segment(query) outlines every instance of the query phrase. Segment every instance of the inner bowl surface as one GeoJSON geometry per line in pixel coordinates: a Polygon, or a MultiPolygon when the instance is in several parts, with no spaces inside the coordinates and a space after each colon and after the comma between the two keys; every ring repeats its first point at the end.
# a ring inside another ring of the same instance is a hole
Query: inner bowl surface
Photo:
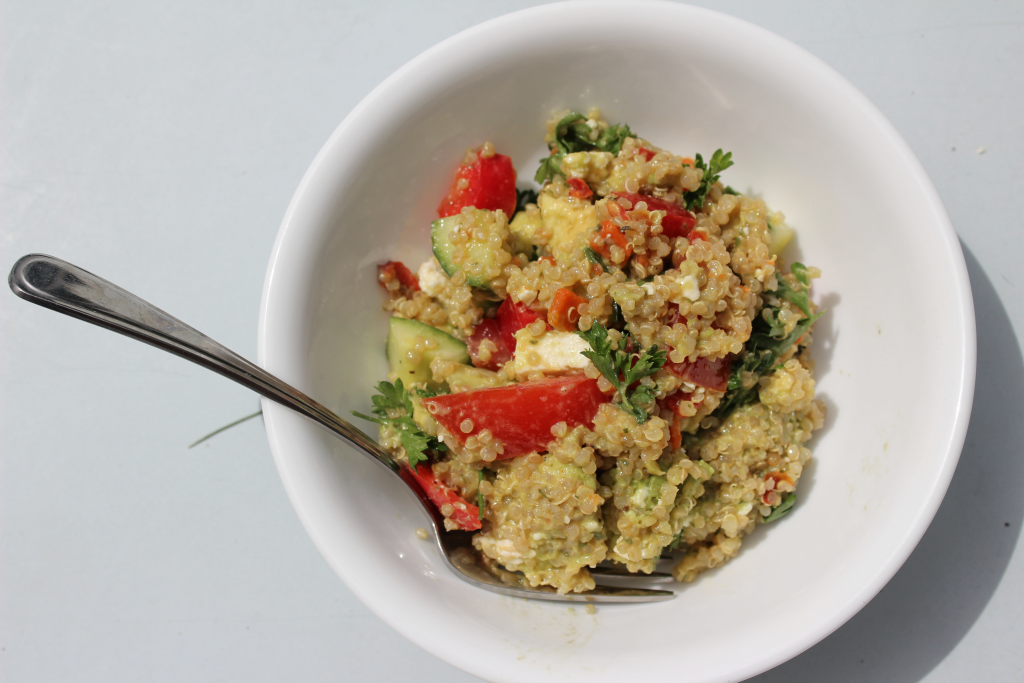
{"type": "Polygon", "coordinates": [[[966,432],[974,381],[974,326],[968,279],[957,239],[929,180],[901,138],[864,96],[816,58],[765,30],[711,11],[660,2],[551,5],[502,17],[459,34],[414,59],[375,90],[342,123],[306,173],[283,222],[268,268],[259,330],[260,364],[340,413],[368,409],[373,386],[387,374],[383,345],[387,327],[375,265],[394,258],[415,267],[430,255],[428,227],[464,150],[489,140],[515,162],[522,186],[530,183],[544,148],[544,122],[556,109],[600,107],[609,122],[627,122],[640,135],[676,153],[732,151],[736,164],[722,180],[784,212],[798,235],[784,256],[822,268],[812,296],[828,311],[817,325],[812,355],[817,361],[818,394],[828,403],[826,426],[810,444],[815,457],[801,482],[799,504],[783,522],[756,529],[735,560],[690,584],[676,585],[677,599],[666,603],[601,607],[594,616],[577,607],[503,597],[473,588],[445,570],[434,547],[413,535],[427,517],[404,486],[334,437],[280,406],[263,402],[269,440],[288,494],[317,547],[349,587],[392,627],[434,655],[484,679],[547,681],[639,680],[685,664],[688,681],[738,680],[777,665],[817,642],[864,606],[904,562],[931,520],[951,477],[966,432]]]}

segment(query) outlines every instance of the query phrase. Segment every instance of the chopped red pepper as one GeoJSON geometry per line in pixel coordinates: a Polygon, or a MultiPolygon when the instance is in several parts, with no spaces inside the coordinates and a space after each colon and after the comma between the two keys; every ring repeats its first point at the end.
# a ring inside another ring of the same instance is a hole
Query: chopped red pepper
{"type": "Polygon", "coordinates": [[[565,332],[575,331],[580,315],[578,306],[588,303],[586,298],[576,295],[570,289],[562,288],[557,290],[549,307],[547,321],[554,329],[565,332]]]}
{"type": "Polygon", "coordinates": [[[671,422],[670,427],[670,436],[672,449],[677,450],[681,448],[682,442],[682,433],[679,424],[679,419],[674,417],[671,422]]]}
{"type": "Polygon", "coordinates": [[[454,181],[448,194],[438,208],[438,214],[442,218],[460,213],[463,207],[473,206],[479,209],[502,210],[510,220],[517,204],[516,185],[516,173],[509,157],[497,153],[490,157],[478,157],[475,163],[461,165],[456,172],[454,181]]]}
{"type": "Polygon", "coordinates": [[[629,193],[625,193],[616,195],[628,200],[634,208],[641,200],[646,203],[649,211],[659,210],[668,212],[662,220],[662,234],[669,238],[682,237],[687,237],[696,225],[696,217],[682,206],[653,196],[629,193]]]}
{"type": "Polygon", "coordinates": [[[597,381],[581,375],[525,382],[502,387],[482,389],[422,399],[423,403],[437,421],[461,443],[485,429],[505,447],[497,459],[507,459],[528,453],[545,451],[548,443],[554,440],[551,428],[559,422],[565,422],[569,429],[582,425],[593,428],[593,420],[601,404],[610,400],[598,388],[597,381]]]}
{"type": "Polygon", "coordinates": [[[378,281],[386,290],[385,280],[397,279],[402,287],[410,291],[420,291],[419,283],[415,274],[406,266],[402,262],[390,261],[386,263],[378,266],[378,281]]]}
{"type": "Polygon", "coordinates": [[[622,249],[625,255],[621,262],[625,262],[632,256],[633,250],[633,246],[626,238],[618,226],[612,220],[604,220],[601,225],[601,229],[590,237],[589,243],[591,248],[602,256],[607,259],[611,259],[611,246],[615,245],[622,249]]]}
{"type": "Polygon", "coordinates": [[[681,363],[677,363],[667,360],[665,366],[669,371],[685,380],[697,385],[716,391],[726,391],[731,370],[731,366],[734,356],[731,355],[713,360],[705,358],[699,358],[693,362],[685,361],[681,363]]]}
{"type": "Polygon", "coordinates": [[[637,154],[642,155],[646,161],[650,161],[656,154],[655,152],[641,146],[637,150],[637,154]]]}
{"type": "Polygon", "coordinates": [[[470,531],[481,529],[482,525],[479,516],[479,508],[475,505],[470,504],[455,491],[437,478],[428,464],[421,463],[414,469],[404,465],[404,469],[410,473],[434,505],[440,510],[445,505],[452,505],[453,513],[447,517],[455,522],[461,530],[470,531]]]}
{"type": "Polygon", "coordinates": [[[588,184],[583,180],[579,178],[571,178],[566,182],[570,188],[570,196],[580,199],[588,199],[594,195],[588,184]]]}

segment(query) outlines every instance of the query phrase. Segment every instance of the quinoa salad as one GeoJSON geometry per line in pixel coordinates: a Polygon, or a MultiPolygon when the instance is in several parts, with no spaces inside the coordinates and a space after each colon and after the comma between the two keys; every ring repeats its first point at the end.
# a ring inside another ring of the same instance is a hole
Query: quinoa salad
{"type": "Polygon", "coordinates": [[[466,152],[430,229],[433,256],[414,271],[396,260],[377,267],[390,317],[386,349],[391,372],[372,398],[372,415],[356,414],[380,425],[380,443],[410,472],[442,514],[446,530],[470,532],[477,564],[511,584],[552,587],[562,593],[587,591],[596,585],[588,569],[610,561],[632,572],[651,573],[660,560],[671,560],[674,579],[688,581],[736,556],[746,535],[788,513],[796,502],[796,488],[812,454],[805,444],[823,424],[824,404],[817,399],[809,348],[818,312],[808,293],[818,268],[783,262],[780,253],[793,236],[781,213],[719,181],[733,161],[730,153],[680,157],[594,111],[557,113],[546,125],[550,154],[540,162],[533,189],[517,189],[513,163],[490,143],[466,152]]]}

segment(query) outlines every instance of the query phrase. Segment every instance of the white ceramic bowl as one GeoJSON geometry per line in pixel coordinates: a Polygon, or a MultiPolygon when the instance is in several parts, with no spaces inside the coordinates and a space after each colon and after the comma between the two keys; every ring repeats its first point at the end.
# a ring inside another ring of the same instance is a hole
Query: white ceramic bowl
{"type": "Polygon", "coordinates": [[[467,30],[420,55],[380,85],[346,118],[319,153],[293,198],[269,262],[259,329],[260,363],[342,413],[368,407],[373,385],[387,374],[382,346],[387,326],[374,266],[392,258],[415,266],[429,256],[428,225],[465,148],[490,140],[513,159],[525,184],[544,154],[544,120],[556,109],[600,106],[607,117],[678,153],[732,150],[736,164],[723,179],[783,210],[799,235],[788,256],[822,268],[814,297],[828,310],[815,335],[818,389],[830,409],[825,427],[811,444],[816,458],[801,483],[800,503],[786,520],[757,530],[734,561],[679,589],[676,600],[659,604],[601,607],[595,615],[559,604],[511,599],[472,588],[444,569],[433,546],[413,534],[426,518],[409,492],[342,442],[278,405],[264,403],[268,437],[287,492],[316,545],[346,584],[389,625],[432,654],[484,679],[546,681],[661,680],[668,671],[684,669],[688,682],[740,680],[788,659],[829,634],[871,599],[906,559],[931,520],[951,478],[965,435],[973,392],[975,349],[972,301],[960,247],[935,190],[903,140],[864,96],[816,58],[765,30],[715,12],[667,3],[555,4],[513,14],[467,30]]]}

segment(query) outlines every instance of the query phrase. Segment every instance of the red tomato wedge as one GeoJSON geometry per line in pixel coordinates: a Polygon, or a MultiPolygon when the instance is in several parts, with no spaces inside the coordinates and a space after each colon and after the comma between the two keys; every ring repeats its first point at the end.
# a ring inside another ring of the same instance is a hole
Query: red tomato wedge
{"type": "Polygon", "coordinates": [[[682,237],[687,237],[696,224],[696,217],[682,206],[651,196],[636,194],[617,194],[617,196],[627,199],[635,207],[638,202],[643,201],[647,204],[648,210],[662,210],[668,213],[662,221],[663,234],[669,238],[682,237]]]}
{"type": "Polygon", "coordinates": [[[556,423],[565,421],[570,429],[580,425],[592,427],[594,418],[601,404],[611,400],[598,389],[597,381],[581,375],[577,376],[532,381],[501,387],[483,389],[422,399],[423,403],[438,422],[463,444],[468,437],[486,429],[505,446],[498,459],[507,459],[528,453],[545,451],[547,444],[554,440],[551,429],[556,423]],[[467,433],[462,427],[467,420],[473,424],[467,433]]]}
{"type": "Polygon", "coordinates": [[[467,339],[467,346],[473,365],[479,368],[496,371],[505,363],[512,359],[512,352],[507,345],[498,319],[486,319],[474,328],[473,334],[467,339]],[[489,340],[497,347],[486,361],[481,359],[479,353],[480,345],[485,340],[489,340]]]}
{"type": "Polygon", "coordinates": [[[463,207],[472,206],[478,209],[502,210],[511,221],[517,203],[516,186],[516,174],[510,157],[498,154],[488,157],[478,157],[475,163],[461,165],[458,169],[449,192],[438,208],[438,215],[442,218],[460,213],[463,207]],[[460,187],[461,181],[465,181],[464,186],[460,187]]]}
{"type": "Polygon", "coordinates": [[[479,530],[482,526],[479,516],[479,508],[469,503],[456,492],[441,481],[437,479],[429,465],[421,463],[414,469],[404,466],[403,473],[411,475],[420,486],[431,501],[439,510],[446,504],[451,505],[455,511],[448,517],[457,524],[461,530],[470,531],[479,530]]]}
{"type": "Polygon", "coordinates": [[[416,275],[406,266],[402,263],[397,261],[390,261],[386,263],[378,266],[378,280],[383,287],[384,285],[383,279],[397,279],[401,286],[413,291],[419,291],[420,287],[416,275]]]}
{"type": "Polygon", "coordinates": [[[516,345],[515,332],[527,326],[536,320],[541,319],[540,315],[520,302],[514,303],[511,298],[506,298],[498,309],[496,316],[500,329],[502,338],[510,354],[514,355],[516,345]]]}
{"type": "Polygon", "coordinates": [[[692,396],[689,392],[678,391],[663,399],[657,401],[659,408],[669,410],[674,414],[683,417],[679,411],[679,404],[684,401],[690,401],[692,396]]]}
{"type": "Polygon", "coordinates": [[[566,182],[570,188],[570,195],[579,199],[590,199],[593,195],[593,193],[589,186],[583,179],[577,178],[571,178],[566,182]]]}
{"type": "Polygon", "coordinates": [[[694,362],[685,361],[681,363],[675,363],[671,361],[666,361],[665,366],[669,371],[687,381],[700,386],[717,391],[726,391],[729,377],[731,372],[732,356],[725,357],[710,361],[704,358],[699,358],[694,362]]]}

